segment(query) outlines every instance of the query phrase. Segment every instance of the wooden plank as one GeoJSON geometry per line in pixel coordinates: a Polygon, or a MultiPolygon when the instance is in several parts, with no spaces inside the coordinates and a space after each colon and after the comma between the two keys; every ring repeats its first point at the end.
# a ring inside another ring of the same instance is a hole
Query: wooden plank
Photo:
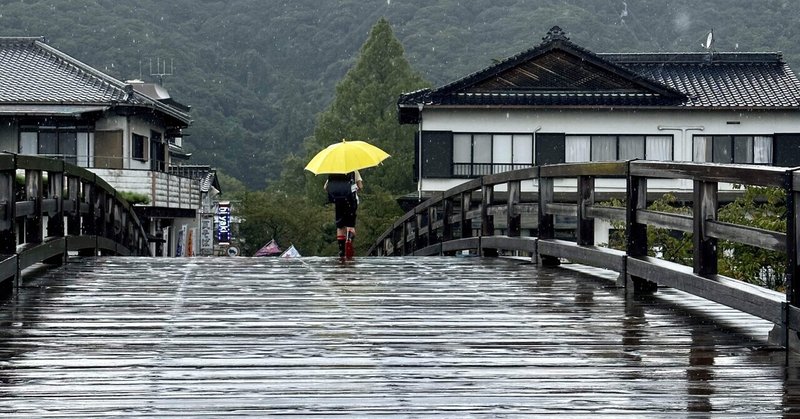
{"type": "Polygon", "coordinates": [[[577,216],[578,208],[576,204],[566,203],[548,203],[545,207],[547,214],[552,215],[577,216]]]}
{"type": "Polygon", "coordinates": [[[64,255],[66,251],[66,242],[65,238],[61,237],[39,243],[21,246],[18,252],[19,269],[24,269],[48,259],[64,255]]]}
{"type": "Polygon", "coordinates": [[[436,243],[413,251],[412,255],[417,256],[436,256],[442,254],[442,243],[436,243]]]}
{"type": "Polygon", "coordinates": [[[777,187],[782,187],[784,183],[785,168],[756,165],[742,165],[707,163],[666,162],[646,161],[632,161],[631,166],[631,175],[650,178],[688,179],[701,180],[708,182],[725,182],[738,184],[777,187]]]}
{"type": "Polygon", "coordinates": [[[587,207],[587,216],[592,217],[596,219],[603,219],[611,221],[618,221],[625,222],[625,208],[617,207],[605,207],[596,205],[592,205],[587,207]]]}
{"type": "Polygon", "coordinates": [[[688,232],[693,232],[693,219],[691,215],[677,214],[641,209],[636,212],[636,222],[640,224],[645,224],[656,227],[688,232]]]}
{"type": "Polygon", "coordinates": [[[537,238],[533,237],[518,237],[496,236],[484,236],[480,238],[480,245],[481,249],[492,249],[512,251],[521,251],[537,254],[537,238]]]}
{"type": "Polygon", "coordinates": [[[520,417],[783,416],[800,408],[800,391],[791,372],[799,365],[794,358],[784,367],[784,355],[764,342],[771,324],[667,288],[654,297],[634,298],[608,284],[610,280],[567,269],[543,269],[517,260],[431,257],[425,258],[360,258],[343,266],[331,258],[102,258],[82,259],[31,281],[0,312],[0,366],[6,379],[0,381],[0,413],[7,417],[268,417],[272,416],[453,417],[520,417]]]}
{"type": "Polygon", "coordinates": [[[601,268],[608,269],[618,272],[625,272],[625,253],[617,250],[602,247],[590,246],[580,246],[573,242],[561,240],[551,239],[549,240],[539,240],[537,243],[537,250],[539,254],[554,257],[567,259],[573,262],[601,268]]]}
{"type": "Polygon", "coordinates": [[[480,249],[480,238],[476,237],[467,237],[444,242],[441,245],[441,253],[451,252],[465,250],[476,250],[480,249]]]}
{"type": "Polygon", "coordinates": [[[738,225],[711,220],[706,220],[706,233],[708,236],[723,240],[728,240],[773,251],[786,252],[786,234],[752,227],[738,225]]]}
{"type": "Polygon", "coordinates": [[[707,277],[694,274],[692,268],[650,257],[635,258],[627,257],[627,274],[643,278],[656,283],[678,289],[692,294],[756,316],[777,324],[781,324],[783,316],[782,305],[786,299],[785,295],[750,284],[718,275],[707,277]]]}
{"type": "Polygon", "coordinates": [[[539,174],[539,168],[537,167],[528,168],[487,175],[482,177],[484,186],[492,186],[507,183],[512,181],[516,181],[536,179],[539,174]]]}
{"type": "Polygon", "coordinates": [[[580,176],[617,177],[624,177],[626,174],[627,162],[593,162],[589,163],[570,163],[550,165],[540,167],[540,176],[550,178],[572,178],[580,176]]]}
{"type": "Polygon", "coordinates": [[[71,236],[66,238],[66,245],[68,251],[78,251],[82,250],[95,249],[97,246],[97,236],[71,236]]]}

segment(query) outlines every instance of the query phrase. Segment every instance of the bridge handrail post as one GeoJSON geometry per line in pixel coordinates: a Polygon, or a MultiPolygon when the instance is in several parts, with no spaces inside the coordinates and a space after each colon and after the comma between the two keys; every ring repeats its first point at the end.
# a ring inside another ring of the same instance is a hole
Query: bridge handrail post
{"type": "MultiPolygon", "coordinates": [[[[637,219],[637,214],[639,210],[644,210],[647,205],[647,179],[643,177],[632,175],[631,168],[637,162],[633,161],[628,161],[626,171],[626,251],[627,257],[645,257],[648,253],[648,247],[647,228],[646,224],[639,223],[637,219]]],[[[630,280],[633,284],[634,292],[651,292],[656,290],[656,284],[639,277],[630,276],[630,280]]],[[[624,285],[628,285],[627,279],[624,285]]]]}
{"type": "Polygon", "coordinates": [[[693,250],[693,268],[695,274],[706,276],[713,275],[718,273],[718,253],[717,239],[707,235],[706,230],[706,222],[710,220],[716,220],[718,209],[718,183],[713,181],[709,182],[705,181],[695,180],[694,185],[693,200],[694,204],[693,217],[694,230],[693,239],[694,243],[693,250]]]}
{"type": "Polygon", "coordinates": [[[43,191],[43,180],[42,171],[38,169],[25,169],[25,199],[33,204],[32,214],[25,218],[24,224],[25,226],[24,243],[29,244],[38,244],[43,242],[43,213],[42,209],[43,191]]]}
{"type": "Polygon", "coordinates": [[[787,300],[790,306],[796,307],[800,306],[800,284],[798,284],[798,278],[800,278],[800,222],[797,218],[800,214],[800,181],[800,168],[794,168],[787,171],[784,178],[784,186],[786,195],[787,227],[786,236],[787,264],[785,272],[785,276],[787,300]]]}
{"type": "Polygon", "coordinates": [[[577,205],[577,215],[576,238],[577,244],[583,246],[589,246],[594,245],[594,219],[587,217],[587,207],[594,204],[594,194],[595,178],[592,176],[578,176],[577,205]]]}
{"type": "Polygon", "coordinates": [[[75,176],[67,176],[66,181],[67,192],[66,193],[69,206],[65,211],[67,228],[67,234],[71,236],[79,236],[81,232],[80,203],[80,188],[81,184],[79,178],[75,176]]]}
{"type": "Polygon", "coordinates": [[[425,238],[426,247],[435,244],[437,241],[436,232],[434,228],[434,225],[437,219],[437,210],[435,205],[432,205],[426,209],[427,217],[426,231],[425,235],[426,239],[425,238]]]}
{"type": "MultiPolygon", "coordinates": [[[[58,170],[52,170],[48,171],[48,189],[47,198],[55,201],[56,208],[54,212],[48,215],[47,228],[46,236],[51,237],[65,238],[65,227],[64,184],[65,162],[61,160],[56,162],[59,167],[58,170]]],[[[55,257],[47,261],[48,263],[65,264],[68,257],[67,247],[64,245],[64,251],[57,261],[55,257]]]]}
{"type": "Polygon", "coordinates": [[[461,233],[460,237],[465,238],[472,237],[472,219],[468,218],[468,214],[471,208],[472,198],[472,191],[466,191],[461,193],[460,200],[460,229],[461,233]]]}
{"type": "Polygon", "coordinates": [[[12,160],[12,167],[0,171],[0,254],[7,255],[15,254],[16,250],[17,239],[16,232],[17,228],[16,217],[16,196],[18,188],[16,182],[16,161],[12,160]]]}
{"type": "MultiPolygon", "coordinates": [[[[547,206],[553,202],[554,198],[554,178],[542,175],[542,171],[540,169],[538,180],[538,192],[539,196],[538,205],[538,212],[537,235],[540,240],[555,239],[555,218],[553,214],[548,213],[547,206]]],[[[556,257],[538,254],[538,262],[543,266],[556,266],[560,264],[560,260],[556,257]]]]}
{"type": "Polygon", "coordinates": [[[507,222],[506,236],[511,237],[519,237],[521,234],[521,214],[518,210],[517,206],[520,202],[521,188],[521,181],[517,180],[507,182],[507,217],[506,224],[507,222]]]}
{"type": "MultiPolygon", "coordinates": [[[[482,198],[480,210],[481,218],[481,236],[490,236],[494,235],[494,216],[488,212],[494,201],[494,185],[484,183],[482,178],[481,187],[481,194],[482,198]]],[[[498,255],[497,249],[490,249],[481,247],[482,256],[493,257],[498,255]]]]}
{"type": "MultiPolygon", "coordinates": [[[[449,196],[442,200],[442,231],[441,236],[439,242],[441,243],[452,240],[453,238],[451,219],[453,215],[454,207],[453,201],[453,197],[449,196]]],[[[448,255],[454,255],[454,252],[449,252],[448,255]]]]}

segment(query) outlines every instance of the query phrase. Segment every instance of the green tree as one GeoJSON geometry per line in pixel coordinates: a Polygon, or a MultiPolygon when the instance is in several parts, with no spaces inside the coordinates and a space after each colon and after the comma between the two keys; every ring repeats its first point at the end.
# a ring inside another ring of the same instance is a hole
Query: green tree
{"type": "MultiPolygon", "coordinates": [[[[390,23],[382,17],[372,28],[355,64],[337,85],[335,97],[329,107],[319,115],[314,135],[306,139],[307,160],[328,145],[346,139],[367,141],[387,151],[392,156],[378,167],[361,172],[365,182],[365,190],[360,193],[361,201],[357,229],[359,238],[356,242],[357,250],[362,254],[401,212],[394,198],[413,190],[413,141],[414,127],[402,126],[398,123],[396,103],[401,93],[429,86],[411,67],[405,58],[403,47],[393,34],[390,23]]],[[[306,192],[311,202],[321,204],[324,199],[322,188],[325,176],[317,176],[307,181],[306,192]]],[[[289,172],[292,177],[297,177],[296,169],[289,172]]]]}
{"type": "Polygon", "coordinates": [[[396,102],[401,93],[415,90],[429,85],[411,67],[405,57],[403,47],[394,35],[389,22],[382,17],[372,28],[355,64],[336,86],[336,95],[328,108],[320,114],[312,137],[307,139],[308,159],[328,145],[343,139],[368,141],[388,152],[392,156],[377,168],[370,170],[365,176],[365,182],[375,188],[380,188],[396,195],[413,191],[413,139],[414,127],[402,126],[398,123],[396,102]]]}

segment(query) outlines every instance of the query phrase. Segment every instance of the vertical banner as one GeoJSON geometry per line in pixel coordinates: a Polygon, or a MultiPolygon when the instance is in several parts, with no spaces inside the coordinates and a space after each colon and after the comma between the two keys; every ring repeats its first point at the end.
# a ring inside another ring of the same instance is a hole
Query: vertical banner
{"type": "Polygon", "coordinates": [[[194,241],[194,237],[196,229],[195,228],[191,228],[189,229],[188,230],[187,241],[186,252],[186,256],[191,257],[195,256],[194,241]]]}
{"type": "Polygon", "coordinates": [[[200,233],[200,255],[211,255],[213,252],[214,232],[213,231],[213,219],[210,214],[201,218],[200,233]]]}
{"type": "Polygon", "coordinates": [[[231,219],[231,210],[229,202],[219,202],[216,216],[217,240],[219,244],[229,244],[231,237],[230,225],[231,219]]]}
{"type": "Polygon", "coordinates": [[[175,256],[178,257],[186,256],[186,244],[187,226],[183,224],[177,233],[176,244],[176,251],[175,256]]]}

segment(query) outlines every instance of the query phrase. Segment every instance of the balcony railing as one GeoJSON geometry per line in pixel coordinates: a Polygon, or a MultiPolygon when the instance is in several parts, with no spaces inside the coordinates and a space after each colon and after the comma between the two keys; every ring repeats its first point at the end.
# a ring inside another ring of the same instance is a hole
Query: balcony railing
{"type": "Polygon", "coordinates": [[[478,177],[490,174],[506,172],[514,170],[524,169],[533,167],[533,165],[529,163],[453,163],[452,168],[453,178],[471,178],[478,177]]]}

